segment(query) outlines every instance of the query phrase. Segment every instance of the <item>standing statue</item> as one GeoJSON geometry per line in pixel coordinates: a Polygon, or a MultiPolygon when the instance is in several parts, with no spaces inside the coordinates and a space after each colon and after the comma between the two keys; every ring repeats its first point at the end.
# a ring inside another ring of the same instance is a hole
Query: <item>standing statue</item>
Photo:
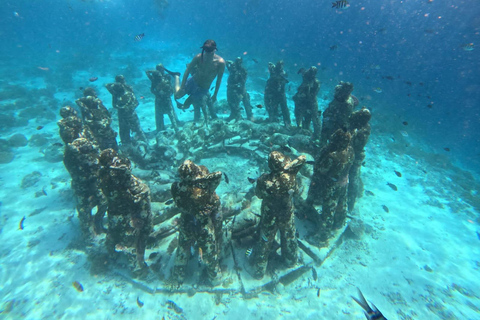
{"type": "Polygon", "coordinates": [[[174,92],[173,81],[171,74],[166,73],[166,70],[162,64],[157,64],[156,70],[150,70],[145,72],[151,83],[151,91],[155,96],[155,120],[157,132],[165,130],[164,119],[165,113],[169,118],[174,130],[178,132],[178,120],[174,110],[171,98],[174,92]]]}
{"type": "Polygon", "coordinates": [[[220,271],[219,262],[219,258],[221,242],[221,235],[222,219],[220,211],[219,213],[220,202],[219,198],[215,191],[221,181],[222,173],[219,171],[210,173],[205,166],[199,166],[195,164],[190,160],[186,160],[179,168],[179,173],[181,181],[172,184],[171,191],[174,200],[176,204],[182,212],[179,225],[179,236],[174,269],[172,275],[172,281],[182,284],[185,278],[187,264],[191,254],[191,247],[196,244],[200,263],[205,266],[205,275],[204,279],[211,284],[215,284],[215,279],[220,271]]]}
{"type": "Polygon", "coordinates": [[[229,75],[227,85],[227,100],[231,111],[230,115],[227,119],[227,121],[238,120],[242,119],[240,106],[240,102],[242,102],[245,109],[246,115],[248,120],[253,120],[252,107],[250,101],[250,96],[246,89],[247,72],[245,68],[242,63],[243,61],[241,57],[237,57],[235,61],[226,60],[226,66],[229,72],[229,75]]]}
{"type": "Polygon", "coordinates": [[[279,61],[276,65],[270,62],[268,67],[270,74],[270,76],[267,82],[265,89],[264,99],[265,107],[268,113],[270,122],[276,122],[278,119],[278,110],[280,107],[285,125],[288,129],[291,125],[291,122],[289,110],[287,105],[286,96],[285,86],[288,82],[287,75],[283,67],[283,61],[279,61]]]}
{"type": "Polygon", "coordinates": [[[321,113],[318,109],[318,102],[317,97],[320,87],[320,83],[317,78],[316,80],[317,68],[313,66],[312,67],[302,72],[303,80],[296,93],[293,97],[295,104],[295,115],[297,126],[310,131],[310,125],[313,121],[313,134],[312,138],[316,140],[320,139],[321,130],[320,115],[321,113]]]}
{"type": "Polygon", "coordinates": [[[253,250],[253,255],[252,260],[254,267],[254,277],[259,279],[263,277],[266,270],[271,249],[277,231],[280,231],[281,247],[281,252],[287,266],[290,267],[296,264],[298,257],[298,250],[294,217],[293,195],[298,192],[298,187],[296,179],[296,175],[305,163],[306,159],[303,155],[292,161],[290,158],[277,151],[272,151],[269,156],[268,163],[271,172],[262,174],[257,180],[256,195],[262,200],[261,211],[261,216],[258,228],[258,234],[259,238],[253,250]]]}
{"type": "Polygon", "coordinates": [[[139,119],[135,111],[136,107],[139,105],[131,86],[127,85],[123,75],[116,75],[114,83],[110,83],[105,85],[107,89],[112,95],[112,106],[118,110],[119,132],[122,144],[127,144],[131,143],[131,138],[130,133],[133,132],[137,135],[137,140],[146,141],[146,138],[140,126],[139,119]]]}

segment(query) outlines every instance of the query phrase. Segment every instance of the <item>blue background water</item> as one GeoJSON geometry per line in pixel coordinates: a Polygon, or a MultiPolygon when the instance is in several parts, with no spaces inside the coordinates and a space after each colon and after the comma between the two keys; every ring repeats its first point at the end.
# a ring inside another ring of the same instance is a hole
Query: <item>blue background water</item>
{"type": "MultiPolygon", "coordinates": [[[[74,91],[77,85],[64,80],[76,70],[94,70],[98,73],[113,72],[116,63],[112,55],[154,49],[164,53],[192,56],[206,38],[216,39],[221,56],[231,59],[244,53],[251,76],[266,76],[266,62],[284,59],[291,80],[299,81],[296,71],[301,67],[320,65],[319,77],[325,90],[332,87],[341,80],[354,82],[356,95],[376,114],[380,113],[391,120],[392,128],[420,136],[435,152],[442,153],[474,170],[480,163],[479,131],[480,68],[479,49],[464,51],[460,46],[469,43],[480,43],[480,5],[472,1],[351,1],[351,7],[346,10],[332,10],[330,1],[268,1],[264,0],[240,1],[215,1],[171,0],[169,5],[160,15],[156,1],[123,0],[113,1],[82,1],[17,0],[2,1],[0,25],[2,66],[11,69],[2,78],[18,80],[37,75],[44,76],[37,66],[48,67],[52,72],[48,83],[63,89],[70,84],[74,91]],[[139,43],[133,42],[133,36],[145,32],[145,38],[139,43]],[[371,89],[379,86],[383,92],[379,95],[371,89]],[[408,127],[402,127],[402,121],[408,121],[408,127]],[[249,58],[257,59],[260,63],[256,64],[249,58]],[[452,152],[443,151],[447,146],[452,152]]],[[[142,59],[132,59],[131,67],[142,66],[142,59]]]]}

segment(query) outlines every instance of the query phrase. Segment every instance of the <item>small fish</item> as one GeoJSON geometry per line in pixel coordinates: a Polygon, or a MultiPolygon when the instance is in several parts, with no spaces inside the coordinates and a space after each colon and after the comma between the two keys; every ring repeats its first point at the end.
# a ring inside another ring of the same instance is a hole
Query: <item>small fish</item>
{"type": "Polygon", "coordinates": [[[365,194],[368,196],[374,196],[374,193],[368,190],[365,190],[365,194]]]}
{"type": "Polygon", "coordinates": [[[315,163],[315,161],[310,160],[305,162],[305,163],[309,165],[314,165],[315,163]]]}
{"type": "Polygon", "coordinates": [[[261,237],[264,242],[268,242],[268,239],[263,231],[261,231],[261,237]]]}
{"type": "Polygon", "coordinates": [[[400,131],[400,134],[405,137],[408,137],[409,136],[407,132],[405,131],[400,131]]]}
{"type": "Polygon", "coordinates": [[[44,67],[38,66],[37,68],[43,71],[49,71],[49,68],[48,67],[44,67]]]}
{"type": "Polygon", "coordinates": [[[58,142],[54,143],[51,145],[57,147],[61,147],[64,145],[62,143],[58,142]]]}
{"type": "Polygon", "coordinates": [[[72,284],[75,289],[79,292],[83,292],[84,290],[84,289],[82,285],[82,284],[77,281],[74,281],[72,284]]]}
{"type": "Polygon", "coordinates": [[[302,68],[299,69],[297,73],[298,74],[299,74],[303,75],[306,71],[306,69],[302,67],[302,68]]]}
{"type": "Polygon", "coordinates": [[[38,126],[37,126],[36,130],[40,130],[44,128],[44,126],[40,126],[42,125],[38,126]]]}
{"type": "Polygon", "coordinates": [[[339,47],[337,45],[333,45],[328,48],[332,51],[333,51],[337,49],[339,47]]]}
{"type": "Polygon", "coordinates": [[[390,81],[394,80],[394,77],[389,75],[385,76],[383,77],[382,75],[382,78],[384,78],[388,80],[392,80],[390,81]]]}
{"type": "Polygon", "coordinates": [[[98,80],[98,77],[93,77],[89,78],[90,83],[91,82],[96,82],[94,81],[98,80]]]}
{"type": "Polygon", "coordinates": [[[170,199],[164,202],[165,205],[169,205],[173,203],[175,201],[172,199],[174,198],[170,199]]]}
{"type": "Polygon", "coordinates": [[[139,34],[134,37],[134,41],[136,42],[140,42],[144,37],[145,35],[144,33],[140,33],[142,34],[139,34]]]}
{"type": "Polygon", "coordinates": [[[179,314],[183,313],[183,309],[179,307],[176,303],[171,300],[167,300],[166,304],[168,308],[173,310],[175,313],[179,314]]]}
{"type": "Polygon", "coordinates": [[[375,87],[377,88],[373,88],[373,91],[377,93],[381,93],[384,91],[379,87],[375,87]]]}
{"type": "Polygon", "coordinates": [[[258,60],[254,58],[252,58],[252,61],[256,63],[258,63],[258,60]]]}
{"type": "Polygon", "coordinates": [[[144,96],[140,96],[140,99],[144,99],[144,96]]]}
{"type": "Polygon", "coordinates": [[[387,320],[383,315],[376,307],[376,306],[372,304],[372,309],[369,305],[363,295],[361,291],[357,288],[359,295],[360,298],[358,299],[352,296],[352,299],[364,309],[364,312],[367,320],[387,320]]]}
{"type": "Polygon", "coordinates": [[[226,183],[229,184],[229,179],[227,175],[225,174],[227,173],[223,173],[224,177],[226,183]]]}
{"type": "Polygon", "coordinates": [[[245,253],[247,259],[250,258],[251,254],[252,256],[253,248],[248,248],[245,253]]]}
{"type": "Polygon", "coordinates": [[[281,150],[284,152],[287,152],[291,153],[292,151],[290,147],[286,146],[281,146],[280,149],[281,150]]]}
{"type": "Polygon", "coordinates": [[[446,150],[444,151],[450,152],[450,148],[447,147],[442,149],[446,150]]]}
{"type": "Polygon", "coordinates": [[[14,17],[19,18],[20,16],[18,12],[14,11],[13,13],[14,17]]]}
{"type": "Polygon", "coordinates": [[[261,104],[257,104],[256,107],[257,108],[261,109],[262,107],[263,109],[263,105],[261,104]]]}
{"type": "Polygon", "coordinates": [[[410,86],[412,85],[412,82],[410,81],[405,81],[404,83],[410,86]]]}
{"type": "Polygon", "coordinates": [[[467,43],[469,44],[465,44],[460,47],[465,51],[473,51],[474,49],[474,43],[467,43]]]}
{"type": "Polygon", "coordinates": [[[84,90],[84,87],[79,87],[79,90],[84,90]]]}
{"type": "Polygon", "coordinates": [[[387,183],[388,186],[395,191],[399,190],[398,189],[397,186],[391,183],[387,183]]]}
{"type": "Polygon", "coordinates": [[[318,275],[316,270],[313,266],[312,268],[312,277],[315,282],[318,278],[318,275]]]}
{"type": "Polygon", "coordinates": [[[21,220],[19,224],[19,228],[20,230],[24,230],[24,222],[26,219],[25,215],[21,220]]]}
{"type": "Polygon", "coordinates": [[[42,192],[46,197],[47,195],[47,193],[44,187],[42,190],[42,192]]]}
{"type": "Polygon", "coordinates": [[[386,205],[382,205],[383,210],[387,213],[389,213],[389,209],[386,205]]]}
{"type": "Polygon", "coordinates": [[[398,177],[402,177],[402,173],[398,171],[394,170],[394,172],[398,177]]]}
{"type": "Polygon", "coordinates": [[[144,305],[144,303],[140,300],[138,296],[137,295],[137,299],[136,302],[137,300],[137,304],[141,309],[144,305]]]}
{"type": "Polygon", "coordinates": [[[199,265],[202,265],[203,263],[203,251],[201,247],[199,247],[198,252],[198,261],[199,265]]]}
{"type": "Polygon", "coordinates": [[[407,121],[403,121],[402,124],[406,126],[408,125],[408,122],[407,121]]]}
{"type": "Polygon", "coordinates": [[[319,288],[318,287],[317,293],[317,297],[320,297],[321,293],[321,289],[319,288]]]}
{"type": "Polygon", "coordinates": [[[476,232],[477,236],[480,241],[480,234],[477,230],[476,232]]]}
{"type": "Polygon", "coordinates": [[[332,8],[342,9],[346,9],[350,7],[350,5],[348,1],[344,0],[339,0],[341,1],[332,2],[332,8]]]}
{"type": "Polygon", "coordinates": [[[247,177],[248,181],[253,184],[254,183],[258,180],[253,178],[247,177]]]}

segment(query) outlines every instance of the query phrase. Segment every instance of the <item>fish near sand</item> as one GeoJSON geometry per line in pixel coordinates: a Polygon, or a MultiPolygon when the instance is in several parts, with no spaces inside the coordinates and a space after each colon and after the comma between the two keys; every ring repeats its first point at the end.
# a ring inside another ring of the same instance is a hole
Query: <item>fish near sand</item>
{"type": "Polygon", "coordinates": [[[387,184],[392,190],[397,191],[398,190],[397,186],[393,184],[388,182],[387,184]]]}
{"type": "Polygon", "coordinates": [[[134,41],[137,42],[141,41],[145,35],[146,34],[143,33],[139,34],[134,37],[134,41]]]}
{"type": "Polygon", "coordinates": [[[348,9],[350,6],[349,2],[345,0],[342,0],[338,1],[332,2],[332,8],[341,9],[348,9]]]}
{"type": "Polygon", "coordinates": [[[387,318],[377,309],[375,305],[371,304],[373,306],[371,307],[370,307],[363,295],[361,291],[357,288],[359,296],[359,299],[356,298],[352,296],[352,299],[364,309],[364,312],[366,319],[371,320],[387,320],[387,318]]]}

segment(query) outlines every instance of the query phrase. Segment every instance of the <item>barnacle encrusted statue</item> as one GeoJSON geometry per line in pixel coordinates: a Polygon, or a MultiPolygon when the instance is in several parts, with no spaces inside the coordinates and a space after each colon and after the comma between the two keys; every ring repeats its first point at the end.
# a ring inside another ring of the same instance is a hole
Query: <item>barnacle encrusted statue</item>
{"type": "Polygon", "coordinates": [[[298,250],[295,225],[294,220],[294,212],[293,197],[298,191],[296,175],[305,163],[306,158],[303,154],[293,161],[288,157],[277,151],[274,151],[269,154],[268,163],[271,172],[262,174],[257,180],[256,195],[263,200],[261,207],[261,216],[258,228],[258,239],[253,251],[252,262],[254,270],[254,277],[258,278],[262,278],[266,270],[271,249],[277,231],[280,231],[281,247],[281,253],[286,265],[290,267],[296,264],[298,257],[298,250]]]}
{"type": "Polygon", "coordinates": [[[146,267],[144,256],[147,240],[153,228],[152,221],[150,194],[150,190],[148,186],[132,174],[130,161],[126,158],[121,157],[117,152],[112,149],[105,149],[100,156],[100,163],[102,167],[100,171],[100,184],[104,194],[108,201],[108,228],[106,241],[107,249],[111,255],[121,251],[131,252],[133,247],[135,249],[136,263],[135,270],[144,270],[146,267]]]}
{"type": "Polygon", "coordinates": [[[190,248],[196,244],[199,257],[199,262],[205,266],[206,280],[210,284],[214,284],[215,279],[220,271],[219,264],[219,258],[221,242],[221,236],[222,218],[219,210],[220,204],[219,198],[215,191],[221,181],[222,173],[219,171],[211,173],[205,166],[198,165],[187,159],[179,168],[178,170],[181,181],[173,183],[171,189],[172,195],[175,202],[182,212],[180,217],[178,245],[176,255],[175,264],[172,275],[172,281],[183,283],[186,273],[186,266],[191,254],[190,248]]]}

